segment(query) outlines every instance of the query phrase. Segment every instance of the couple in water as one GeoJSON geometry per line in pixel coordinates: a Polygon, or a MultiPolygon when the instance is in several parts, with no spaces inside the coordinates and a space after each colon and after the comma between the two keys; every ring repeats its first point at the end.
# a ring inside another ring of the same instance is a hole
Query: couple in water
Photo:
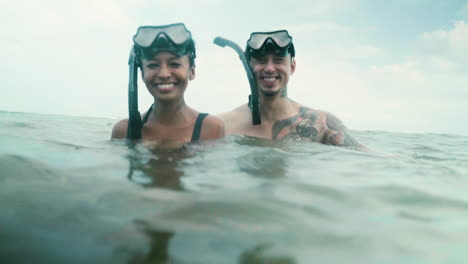
{"type": "Polygon", "coordinates": [[[137,116],[136,120],[126,119],[119,121],[112,129],[112,139],[126,139],[139,138],[156,145],[166,147],[177,147],[189,142],[216,139],[232,134],[237,134],[274,140],[289,139],[318,142],[325,144],[362,149],[366,148],[355,140],[341,121],[331,113],[306,107],[288,98],[287,93],[289,79],[296,69],[295,50],[291,37],[286,30],[267,32],[252,32],[247,42],[244,54],[256,88],[252,93],[250,102],[242,105],[228,112],[215,116],[199,112],[185,104],[184,95],[189,82],[196,77],[195,64],[196,52],[191,33],[182,23],[162,26],[141,26],[133,38],[134,45],[130,62],[135,64],[133,71],[136,75],[136,67],[140,68],[143,82],[154,99],[154,103],[147,112],[137,116]],[[132,130],[134,126],[131,122],[137,123],[138,129],[132,130]]]}

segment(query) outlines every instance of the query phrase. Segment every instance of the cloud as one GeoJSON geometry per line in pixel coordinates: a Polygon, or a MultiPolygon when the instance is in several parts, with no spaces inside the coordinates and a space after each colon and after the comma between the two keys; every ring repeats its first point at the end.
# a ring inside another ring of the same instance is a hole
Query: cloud
{"type": "Polygon", "coordinates": [[[420,39],[421,43],[420,53],[409,58],[402,62],[377,66],[373,66],[368,70],[369,80],[375,85],[382,83],[397,94],[402,94],[409,95],[423,99],[436,98],[436,100],[446,99],[452,101],[463,102],[468,108],[468,74],[468,25],[462,21],[454,22],[452,29],[446,30],[437,30],[421,34],[420,39]]]}
{"type": "Polygon", "coordinates": [[[110,0],[98,1],[53,1],[39,2],[20,0],[0,4],[9,13],[5,16],[6,22],[0,25],[8,41],[2,44],[1,52],[2,57],[1,74],[3,79],[7,80],[7,97],[14,99],[0,105],[4,109],[49,113],[70,113],[86,115],[95,115],[103,99],[112,94],[114,89],[127,81],[126,70],[127,52],[123,53],[121,50],[129,51],[130,41],[125,31],[129,31],[131,20],[124,12],[124,7],[119,2],[110,0]]]}
{"type": "MultiPolygon", "coordinates": [[[[455,21],[452,29],[447,31],[443,30],[438,30],[425,33],[421,36],[422,48],[424,53],[439,57],[439,61],[447,61],[447,63],[442,63],[441,66],[445,65],[446,66],[451,63],[455,66],[466,67],[468,60],[468,24],[463,21],[455,21]]],[[[438,63],[435,59],[434,62],[438,63]]]]}
{"type": "MultiPolygon", "coordinates": [[[[189,85],[186,96],[187,103],[197,109],[214,113],[223,112],[247,101],[249,87],[244,69],[234,51],[213,46],[213,36],[222,35],[240,43],[245,43],[246,38],[253,28],[259,29],[284,27],[290,31],[296,44],[298,69],[291,79],[289,94],[305,105],[331,111],[343,119],[351,129],[366,129],[440,131],[436,129],[462,124],[445,117],[466,115],[468,111],[467,95],[467,21],[457,21],[448,29],[436,30],[412,37],[416,52],[406,57],[393,48],[391,41],[384,43],[375,38],[378,32],[373,26],[356,27],[329,21],[346,21],[349,17],[340,15],[360,7],[362,0],[337,1],[291,0],[288,5],[289,13],[270,5],[270,12],[257,13],[263,2],[251,2],[239,5],[216,0],[193,1],[182,0],[183,7],[174,12],[173,1],[128,0],[78,1],[47,0],[43,1],[18,0],[0,2],[3,22],[0,26],[4,39],[0,51],[2,58],[0,73],[6,89],[3,95],[7,100],[0,101],[0,109],[52,113],[122,117],[127,116],[128,53],[136,26],[142,24],[163,24],[181,21],[187,23],[197,42],[197,77],[189,85]],[[441,123],[436,127],[417,125],[427,119],[428,113],[441,123]],[[251,10],[244,10],[243,6],[248,4],[251,10]],[[241,12],[244,18],[237,19],[241,12]]],[[[146,110],[152,99],[140,82],[140,111],[146,110]]],[[[463,128],[453,128],[453,132],[463,131],[463,128]]],[[[397,41],[403,36],[391,36],[397,41]]],[[[364,20],[366,14],[359,14],[364,20]]]]}
{"type": "Polygon", "coordinates": [[[354,33],[358,32],[363,30],[352,27],[345,25],[340,24],[331,22],[318,22],[314,23],[310,23],[296,24],[288,26],[287,29],[297,35],[313,34],[331,32],[332,34],[341,33],[341,34],[354,33]]]}
{"type": "Polygon", "coordinates": [[[468,20],[468,2],[463,8],[460,13],[461,13],[461,17],[467,20],[468,20]]]}
{"type": "MultiPolygon", "coordinates": [[[[368,57],[380,57],[389,55],[385,49],[357,41],[344,40],[337,44],[316,46],[312,49],[308,49],[297,57],[297,69],[289,84],[291,98],[298,98],[306,105],[330,111],[336,114],[352,129],[381,129],[391,131],[424,132],[430,131],[466,134],[466,125],[453,120],[460,120],[468,118],[468,61],[466,52],[468,51],[466,25],[463,21],[457,21],[447,30],[437,30],[421,34],[416,42],[419,53],[403,59],[398,62],[366,66],[358,60],[368,57]]],[[[350,28],[333,27],[344,34],[353,30],[350,28]]]]}
{"type": "Polygon", "coordinates": [[[336,23],[328,22],[317,22],[315,23],[306,23],[290,25],[286,27],[292,36],[299,54],[305,50],[308,55],[310,60],[320,60],[326,63],[330,60],[360,60],[372,58],[384,57],[388,55],[384,49],[368,43],[362,43],[362,39],[356,37],[364,35],[374,30],[372,27],[353,27],[336,23]]]}
{"type": "Polygon", "coordinates": [[[131,19],[126,13],[124,9],[117,1],[111,0],[101,0],[97,1],[91,0],[74,0],[71,2],[73,19],[75,22],[76,20],[82,23],[88,23],[93,24],[104,25],[108,27],[117,27],[126,26],[131,24],[131,19]]]}
{"type": "Polygon", "coordinates": [[[292,6],[296,6],[296,14],[305,16],[312,15],[321,15],[339,12],[350,10],[355,8],[359,6],[362,2],[362,0],[330,0],[326,1],[316,0],[293,0],[288,3],[292,6]]]}

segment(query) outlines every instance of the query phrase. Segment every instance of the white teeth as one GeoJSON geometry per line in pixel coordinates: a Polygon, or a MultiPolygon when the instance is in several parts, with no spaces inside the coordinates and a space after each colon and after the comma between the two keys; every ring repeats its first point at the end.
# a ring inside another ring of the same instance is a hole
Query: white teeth
{"type": "Polygon", "coordinates": [[[166,89],[171,88],[175,85],[172,83],[170,84],[158,84],[157,87],[162,89],[166,89]]]}
{"type": "Polygon", "coordinates": [[[272,82],[273,81],[277,79],[274,77],[265,77],[264,80],[268,82],[272,82]]]}

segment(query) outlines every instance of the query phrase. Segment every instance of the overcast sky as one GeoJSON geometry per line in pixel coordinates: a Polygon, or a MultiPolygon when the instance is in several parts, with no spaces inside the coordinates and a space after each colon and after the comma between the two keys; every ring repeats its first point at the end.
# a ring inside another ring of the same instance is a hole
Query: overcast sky
{"type": "MultiPolygon", "coordinates": [[[[40,1],[26,0],[2,1],[0,3],[0,55],[0,77],[2,81],[0,101],[0,110],[118,118],[127,117],[128,56],[131,45],[131,39],[139,25],[157,25],[182,22],[191,30],[197,46],[196,77],[189,85],[186,95],[186,102],[195,109],[215,114],[226,111],[246,102],[249,89],[247,78],[241,63],[232,49],[215,46],[212,42],[216,36],[226,37],[244,46],[251,31],[287,29],[293,37],[297,54],[297,68],[289,83],[289,96],[302,104],[334,113],[352,130],[382,130],[386,131],[447,133],[468,135],[468,0],[329,0],[325,1],[305,0],[274,1],[254,0],[223,1],[219,0],[45,0],[40,1]]],[[[146,111],[152,100],[140,80],[140,111],[146,111]]]]}

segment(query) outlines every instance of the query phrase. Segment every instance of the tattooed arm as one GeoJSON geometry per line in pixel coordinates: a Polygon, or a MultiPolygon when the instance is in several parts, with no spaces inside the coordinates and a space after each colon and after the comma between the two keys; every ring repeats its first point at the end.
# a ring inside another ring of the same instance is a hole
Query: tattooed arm
{"type": "Polygon", "coordinates": [[[357,149],[362,150],[369,150],[365,146],[361,144],[355,139],[351,136],[348,130],[342,122],[336,116],[332,114],[327,112],[325,117],[326,121],[326,127],[321,140],[321,143],[338,146],[348,147],[357,149]]]}

